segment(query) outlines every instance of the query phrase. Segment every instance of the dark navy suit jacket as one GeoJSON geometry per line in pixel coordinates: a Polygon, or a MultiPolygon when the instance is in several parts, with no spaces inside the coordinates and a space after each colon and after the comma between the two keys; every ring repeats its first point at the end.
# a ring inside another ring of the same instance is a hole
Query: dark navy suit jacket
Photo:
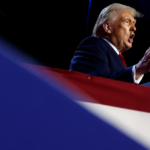
{"type": "Polygon", "coordinates": [[[98,76],[113,79],[129,82],[133,83],[134,81],[133,82],[132,68],[133,66],[126,68],[125,67],[119,56],[117,54],[109,44],[101,38],[93,37],[88,37],[82,41],[77,48],[73,57],[71,61],[70,68],[69,70],[72,70],[84,73],[90,75],[98,76]]]}

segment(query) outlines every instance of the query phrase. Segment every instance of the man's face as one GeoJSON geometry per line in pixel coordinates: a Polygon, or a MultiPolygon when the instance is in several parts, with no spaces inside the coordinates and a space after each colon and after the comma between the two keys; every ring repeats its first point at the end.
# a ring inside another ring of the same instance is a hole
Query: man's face
{"type": "Polygon", "coordinates": [[[132,47],[133,39],[135,35],[134,33],[136,29],[135,26],[136,21],[133,17],[131,13],[128,11],[122,11],[124,12],[120,12],[119,16],[117,18],[113,23],[112,26],[112,30],[110,35],[111,37],[111,42],[116,46],[120,53],[121,52],[125,51],[131,48],[132,47]]]}

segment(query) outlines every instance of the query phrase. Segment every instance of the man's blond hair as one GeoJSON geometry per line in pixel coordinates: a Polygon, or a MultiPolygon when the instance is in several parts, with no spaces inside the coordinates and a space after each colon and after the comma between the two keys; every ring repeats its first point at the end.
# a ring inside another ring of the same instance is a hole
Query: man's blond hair
{"type": "Polygon", "coordinates": [[[110,21],[114,21],[117,17],[118,11],[122,11],[125,10],[130,12],[133,16],[134,18],[138,17],[137,18],[142,16],[142,14],[137,11],[133,8],[132,7],[117,3],[114,3],[104,8],[100,13],[95,24],[95,25],[93,29],[93,36],[97,36],[98,38],[98,29],[104,22],[108,20],[110,21]]]}

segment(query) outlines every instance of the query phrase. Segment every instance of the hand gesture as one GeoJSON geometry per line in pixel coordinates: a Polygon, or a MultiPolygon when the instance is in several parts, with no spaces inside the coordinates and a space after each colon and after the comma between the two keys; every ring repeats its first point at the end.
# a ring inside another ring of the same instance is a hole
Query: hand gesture
{"type": "Polygon", "coordinates": [[[136,79],[138,79],[141,75],[146,73],[150,71],[150,46],[147,51],[145,53],[143,57],[138,63],[138,64],[135,65],[136,73],[136,79]]]}

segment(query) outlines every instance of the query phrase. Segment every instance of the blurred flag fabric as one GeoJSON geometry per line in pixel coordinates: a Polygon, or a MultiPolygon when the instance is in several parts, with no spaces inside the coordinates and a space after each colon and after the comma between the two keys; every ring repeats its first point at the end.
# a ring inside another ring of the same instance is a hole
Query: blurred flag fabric
{"type": "Polygon", "coordinates": [[[22,64],[21,60],[13,49],[15,48],[10,46],[4,41],[0,40],[0,66],[1,70],[0,79],[0,141],[0,149],[3,150],[96,150],[100,149],[111,150],[128,150],[145,150],[150,148],[148,143],[150,140],[149,135],[149,111],[150,113],[149,102],[150,98],[149,93],[149,87],[146,87],[97,77],[89,76],[81,73],[66,71],[68,70],[53,69],[48,67],[32,65],[22,64]],[[139,131],[136,135],[137,129],[139,131]]]}

